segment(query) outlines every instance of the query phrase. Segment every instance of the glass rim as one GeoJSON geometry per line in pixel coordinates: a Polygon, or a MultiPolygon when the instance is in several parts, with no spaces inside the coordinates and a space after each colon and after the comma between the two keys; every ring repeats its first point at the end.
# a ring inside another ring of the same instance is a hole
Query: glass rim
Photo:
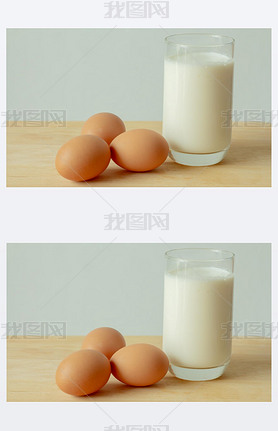
{"type": "Polygon", "coordinates": [[[195,47],[193,46],[200,47],[218,47],[222,46],[233,45],[235,41],[234,37],[222,35],[210,33],[182,33],[180,34],[173,34],[168,36],[164,39],[166,43],[175,45],[179,46],[190,47],[188,46],[195,47]],[[221,38],[223,43],[205,44],[199,44],[201,45],[190,43],[185,43],[172,41],[171,38],[180,37],[185,37],[183,36],[193,37],[198,36],[196,37],[201,36],[213,38],[221,38]]]}
{"type": "Polygon", "coordinates": [[[164,254],[167,259],[171,259],[179,261],[188,262],[219,262],[234,259],[235,255],[236,254],[232,252],[227,250],[201,247],[199,248],[194,248],[190,247],[188,248],[178,248],[169,250],[164,254]],[[186,258],[178,256],[174,256],[170,254],[176,252],[181,252],[183,251],[203,251],[210,252],[223,253],[223,255],[221,258],[186,258]],[[225,253],[226,256],[224,256],[225,253]]]}

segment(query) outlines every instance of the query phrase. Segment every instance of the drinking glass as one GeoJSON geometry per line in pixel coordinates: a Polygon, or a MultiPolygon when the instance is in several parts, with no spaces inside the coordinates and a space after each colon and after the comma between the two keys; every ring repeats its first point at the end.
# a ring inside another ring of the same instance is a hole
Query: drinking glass
{"type": "Polygon", "coordinates": [[[170,157],[176,162],[183,165],[198,166],[212,165],[218,163],[223,159],[231,144],[231,129],[234,59],[234,39],[226,36],[203,34],[188,34],[169,35],[165,40],[166,46],[164,66],[163,134],[170,146],[170,157]]]}
{"type": "Polygon", "coordinates": [[[231,355],[232,339],[231,331],[232,325],[234,270],[234,254],[228,251],[209,249],[186,249],[169,250],[166,254],[166,263],[164,289],[163,349],[168,356],[170,364],[170,372],[177,377],[186,380],[209,380],[217,378],[222,375],[229,363],[231,355]]]}

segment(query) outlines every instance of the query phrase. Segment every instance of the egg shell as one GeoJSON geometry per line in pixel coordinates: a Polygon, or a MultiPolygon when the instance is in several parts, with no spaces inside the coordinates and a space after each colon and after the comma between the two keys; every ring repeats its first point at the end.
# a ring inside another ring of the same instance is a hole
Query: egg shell
{"type": "Polygon", "coordinates": [[[102,352],[109,360],[115,352],[120,349],[126,345],[125,339],[120,332],[112,328],[108,327],[101,327],[95,329],[89,333],[87,335],[84,340],[82,345],[82,349],[93,349],[102,352]]]}
{"type": "Polygon", "coordinates": [[[135,386],[149,386],[161,380],[167,373],[169,365],[169,360],[165,353],[154,345],[138,343],[140,344],[135,344],[124,347],[116,352],[111,359],[111,371],[115,378],[128,385],[135,386]]]}
{"type": "Polygon", "coordinates": [[[116,164],[125,169],[136,172],[143,172],[153,170],[162,164],[167,158],[169,151],[169,147],[167,142],[163,136],[153,130],[145,129],[134,129],[123,133],[116,137],[112,142],[110,146],[112,159],[116,164]]]}
{"type": "Polygon", "coordinates": [[[84,124],[81,133],[83,135],[91,134],[99,136],[109,144],[110,144],[115,137],[122,133],[126,130],[124,122],[120,118],[114,114],[110,113],[99,113],[90,117],[84,124]]]}
{"type": "Polygon", "coordinates": [[[109,146],[104,140],[97,136],[89,135],[84,135],[82,136],[78,136],[70,140],[60,148],[56,156],[56,163],[55,161],[56,168],[60,175],[72,181],[86,181],[96,177],[106,169],[110,161],[111,156],[109,146]]]}
{"type": "Polygon", "coordinates": [[[79,350],[66,357],[59,365],[56,372],[56,383],[61,390],[66,393],[77,396],[82,396],[91,394],[102,388],[107,382],[111,373],[111,369],[109,361],[101,352],[90,350],[79,350]]]}

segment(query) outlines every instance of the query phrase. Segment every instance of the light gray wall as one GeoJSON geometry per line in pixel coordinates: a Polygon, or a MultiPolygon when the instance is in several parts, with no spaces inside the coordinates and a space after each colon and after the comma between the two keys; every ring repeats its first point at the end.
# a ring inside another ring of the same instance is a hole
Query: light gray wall
{"type": "Polygon", "coordinates": [[[271,248],[269,244],[118,244],[8,244],[8,322],[39,321],[66,321],[68,334],[75,335],[82,335],[99,326],[113,326],[127,335],[162,335],[163,289],[164,254],[167,249],[187,247],[209,247],[226,249],[232,251],[236,254],[235,268],[234,321],[240,322],[271,322],[271,248]]]}
{"type": "Polygon", "coordinates": [[[126,120],[162,120],[162,106],[164,38],[169,34],[197,31],[222,34],[234,37],[236,41],[235,62],[234,109],[238,111],[249,109],[271,111],[271,31],[267,29],[189,29],[117,29],[8,29],[7,34],[7,109],[44,109],[48,110],[59,109],[67,110],[67,120],[85,120],[96,112],[108,111],[113,112],[126,120]]]}

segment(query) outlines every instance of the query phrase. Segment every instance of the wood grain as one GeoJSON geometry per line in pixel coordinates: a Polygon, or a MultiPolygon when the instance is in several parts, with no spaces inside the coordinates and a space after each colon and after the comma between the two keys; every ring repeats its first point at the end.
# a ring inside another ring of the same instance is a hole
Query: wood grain
{"type": "MultiPolygon", "coordinates": [[[[80,134],[83,122],[68,122],[65,128],[49,124],[43,127],[25,126],[21,123],[17,123],[17,127],[7,126],[7,187],[14,187],[271,187],[271,127],[257,123],[245,125],[240,123],[233,128],[232,145],[225,159],[217,165],[206,167],[186,167],[176,164],[169,158],[162,166],[153,171],[145,173],[135,173],[127,172],[111,162],[107,170],[97,178],[88,182],[77,183],[66,180],[59,175],[55,168],[55,156],[61,145],[71,138],[80,134]]],[[[126,122],[127,129],[140,128],[148,128],[161,132],[161,122],[126,122]]]]}
{"type": "MultiPolygon", "coordinates": [[[[45,401],[49,402],[60,401],[77,402],[108,401],[152,401],[156,402],[163,401],[175,402],[182,401],[188,402],[221,401],[267,402],[271,401],[271,340],[262,338],[252,339],[234,339],[232,359],[230,364],[223,376],[216,380],[204,382],[192,382],[179,380],[168,373],[165,378],[153,386],[142,388],[129,387],[119,382],[112,376],[107,385],[98,392],[88,397],[75,397],[65,394],[59,390],[55,383],[55,375],[56,369],[61,360],[74,351],[81,347],[83,337],[69,337],[62,339],[52,337],[48,339],[7,339],[8,354],[7,359],[7,401],[28,402],[45,401]]],[[[132,344],[138,342],[146,342],[161,347],[161,337],[154,336],[150,337],[126,337],[127,344],[132,344]]]]}

